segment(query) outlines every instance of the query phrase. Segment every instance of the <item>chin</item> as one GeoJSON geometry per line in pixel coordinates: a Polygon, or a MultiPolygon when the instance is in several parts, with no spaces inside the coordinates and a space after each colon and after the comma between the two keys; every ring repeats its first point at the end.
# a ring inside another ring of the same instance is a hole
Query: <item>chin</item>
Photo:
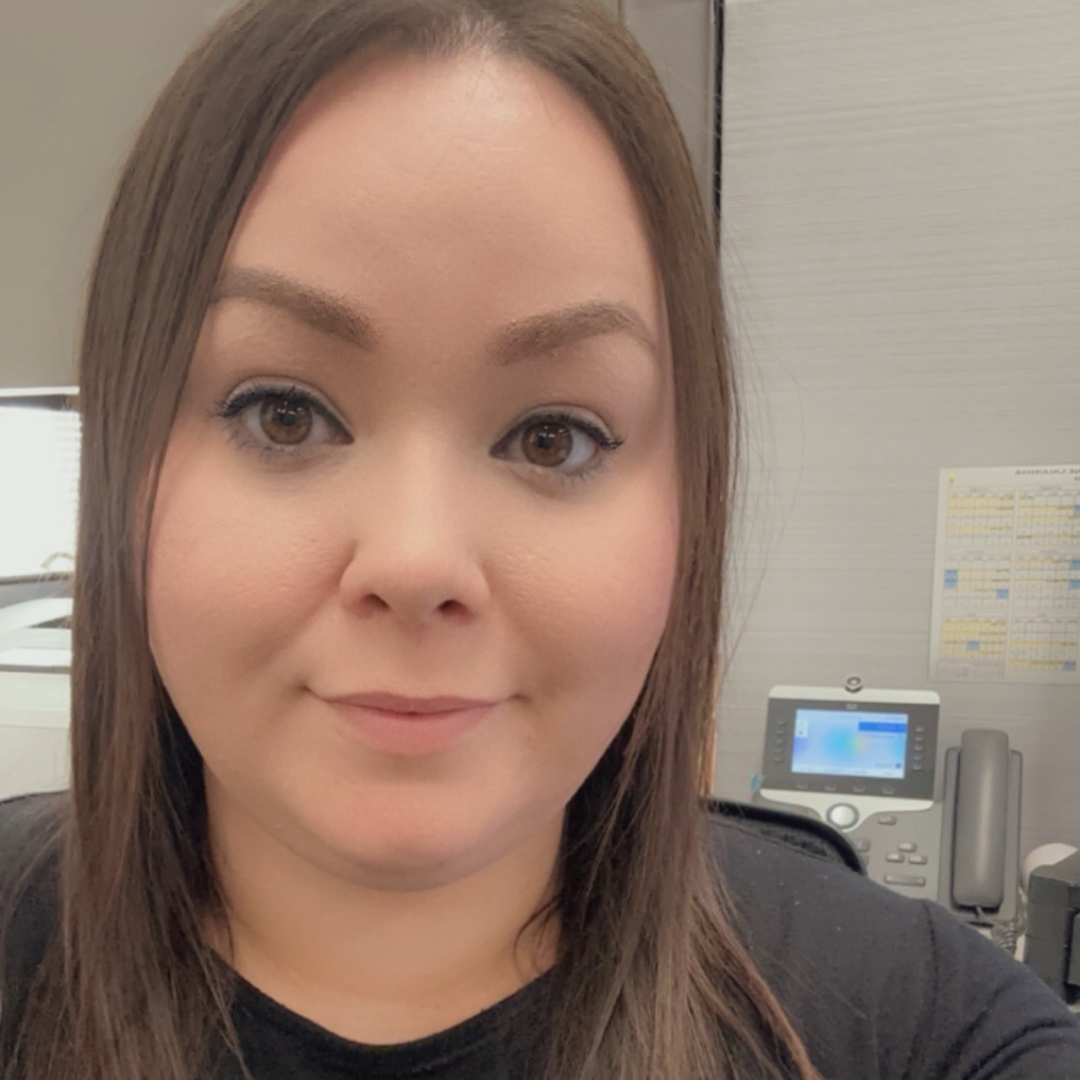
{"type": "Polygon", "coordinates": [[[394,812],[392,808],[374,818],[366,817],[360,829],[354,820],[347,828],[312,829],[322,846],[341,863],[341,872],[351,880],[372,887],[408,891],[439,887],[476,873],[505,855],[508,847],[504,833],[498,824],[500,815],[492,815],[490,822],[461,820],[460,813],[452,821],[434,805],[417,812],[394,812]]]}

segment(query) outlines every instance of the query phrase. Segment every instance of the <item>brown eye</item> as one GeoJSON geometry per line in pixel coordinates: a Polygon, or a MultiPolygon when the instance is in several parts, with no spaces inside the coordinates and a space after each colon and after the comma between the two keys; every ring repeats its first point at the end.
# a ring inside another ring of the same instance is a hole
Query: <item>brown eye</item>
{"type": "Polygon", "coordinates": [[[313,426],[313,417],[311,408],[303,402],[281,397],[267,397],[259,410],[260,428],[271,442],[281,445],[295,445],[303,442],[309,435],[313,426]]]}
{"type": "Polygon", "coordinates": [[[298,462],[310,454],[320,454],[331,447],[350,444],[352,440],[343,422],[315,395],[302,387],[253,385],[218,403],[209,415],[224,422],[225,430],[230,439],[246,450],[257,450],[264,461],[276,455],[279,462],[298,462]]]}
{"type": "Polygon", "coordinates": [[[564,463],[573,448],[573,439],[571,431],[565,423],[546,420],[529,424],[525,431],[524,443],[530,463],[547,468],[556,467],[564,463]],[[539,456],[533,456],[534,449],[539,456]]]}
{"type": "Polygon", "coordinates": [[[559,481],[583,480],[597,474],[613,452],[620,448],[626,440],[612,436],[594,422],[558,407],[552,411],[535,414],[522,420],[509,434],[502,446],[513,447],[517,460],[523,461],[544,477],[559,481]]]}

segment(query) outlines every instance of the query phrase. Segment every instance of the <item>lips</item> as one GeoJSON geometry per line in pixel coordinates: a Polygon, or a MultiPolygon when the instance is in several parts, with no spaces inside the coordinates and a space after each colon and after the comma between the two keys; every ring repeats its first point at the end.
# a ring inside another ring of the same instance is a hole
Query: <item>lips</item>
{"type": "MultiPolygon", "coordinates": [[[[495,712],[494,705],[489,703],[426,712],[391,710],[353,703],[355,698],[327,700],[327,704],[344,728],[362,741],[368,748],[381,754],[407,758],[415,758],[448,751],[471,730],[481,724],[485,718],[495,712]]],[[[459,703],[468,699],[444,697],[419,700],[406,698],[414,707],[418,704],[430,708],[431,704],[459,703]]],[[[361,695],[358,700],[387,700],[386,696],[361,695]]],[[[398,696],[395,701],[400,704],[402,699],[398,696]]]]}
{"type": "Polygon", "coordinates": [[[423,698],[415,698],[384,692],[374,692],[361,694],[330,697],[326,699],[332,703],[355,707],[372,709],[404,715],[425,715],[450,713],[461,710],[486,707],[496,703],[490,700],[446,695],[423,698]]]}

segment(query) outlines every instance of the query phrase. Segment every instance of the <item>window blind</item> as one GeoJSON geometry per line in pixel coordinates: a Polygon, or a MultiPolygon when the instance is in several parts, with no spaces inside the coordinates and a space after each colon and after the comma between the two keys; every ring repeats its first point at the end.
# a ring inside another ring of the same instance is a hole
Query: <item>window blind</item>
{"type": "Polygon", "coordinates": [[[78,494],[81,424],[77,412],[40,406],[11,403],[0,402],[0,580],[41,576],[45,572],[70,571],[74,564],[78,494]]]}

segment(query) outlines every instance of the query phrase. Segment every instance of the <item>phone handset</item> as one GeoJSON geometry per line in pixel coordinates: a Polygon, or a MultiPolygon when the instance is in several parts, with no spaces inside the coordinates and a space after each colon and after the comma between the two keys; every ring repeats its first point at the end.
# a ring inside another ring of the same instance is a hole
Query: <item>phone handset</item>
{"type": "Polygon", "coordinates": [[[1005,896],[1006,847],[1009,775],[1009,741],[1003,732],[991,730],[967,730],[962,736],[958,770],[953,857],[952,896],[955,904],[978,911],[995,911],[1001,907],[1005,896]]]}

